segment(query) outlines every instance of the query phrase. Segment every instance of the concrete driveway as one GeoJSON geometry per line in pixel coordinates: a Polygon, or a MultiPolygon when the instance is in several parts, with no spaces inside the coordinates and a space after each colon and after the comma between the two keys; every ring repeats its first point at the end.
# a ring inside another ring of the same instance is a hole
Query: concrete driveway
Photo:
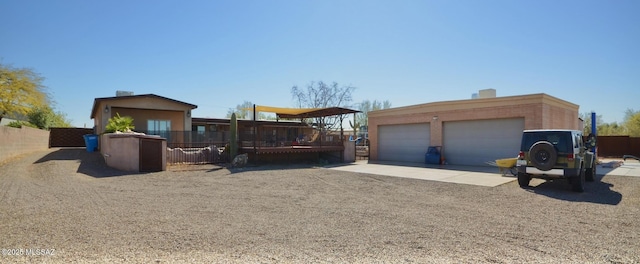
{"type": "Polygon", "coordinates": [[[472,185],[494,187],[516,180],[515,176],[502,176],[497,167],[463,166],[450,165],[438,166],[415,163],[385,162],[377,162],[362,160],[350,164],[333,167],[329,169],[344,171],[364,173],[397,177],[418,179],[472,185]]]}
{"type": "Polygon", "coordinates": [[[640,162],[635,160],[629,159],[623,162],[623,161],[616,159],[606,159],[602,160],[602,164],[597,169],[597,174],[600,175],[619,176],[640,177],[640,162]],[[610,166],[615,163],[619,163],[619,166],[610,166]]]}
{"type": "MultiPolygon", "coordinates": [[[[497,167],[448,165],[438,166],[416,163],[388,162],[379,162],[373,161],[361,160],[350,164],[331,167],[330,169],[342,171],[354,172],[397,177],[427,180],[481,186],[494,187],[517,180],[516,177],[510,175],[504,176],[499,172],[497,167]]],[[[597,174],[601,176],[623,176],[640,177],[640,162],[629,160],[625,161],[622,165],[613,167],[608,167],[609,162],[617,160],[605,160],[606,164],[602,165],[598,165],[597,174]]]]}

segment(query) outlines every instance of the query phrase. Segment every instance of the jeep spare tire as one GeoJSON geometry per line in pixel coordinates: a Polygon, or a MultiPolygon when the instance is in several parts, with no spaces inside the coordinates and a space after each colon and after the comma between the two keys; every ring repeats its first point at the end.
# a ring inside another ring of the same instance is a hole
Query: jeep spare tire
{"type": "Polygon", "coordinates": [[[539,141],[532,145],[529,151],[529,156],[530,160],[534,167],[542,171],[547,171],[551,170],[556,163],[557,159],[557,152],[554,146],[550,142],[546,141],[539,141]]]}

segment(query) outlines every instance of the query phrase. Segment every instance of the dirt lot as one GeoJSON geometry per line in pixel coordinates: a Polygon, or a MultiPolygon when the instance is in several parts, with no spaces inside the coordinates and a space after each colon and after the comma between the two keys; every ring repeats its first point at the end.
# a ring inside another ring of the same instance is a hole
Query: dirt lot
{"type": "Polygon", "coordinates": [[[106,168],[97,153],[89,154],[80,149],[53,150],[22,157],[0,166],[0,234],[1,262],[143,262],[148,263],[205,262],[298,263],[302,262],[415,263],[523,263],[640,263],[640,178],[607,176],[597,183],[588,183],[586,193],[570,193],[565,182],[546,183],[526,191],[511,183],[492,188],[343,172],[308,166],[258,167],[231,170],[202,167],[192,170],[130,175],[106,168]]]}

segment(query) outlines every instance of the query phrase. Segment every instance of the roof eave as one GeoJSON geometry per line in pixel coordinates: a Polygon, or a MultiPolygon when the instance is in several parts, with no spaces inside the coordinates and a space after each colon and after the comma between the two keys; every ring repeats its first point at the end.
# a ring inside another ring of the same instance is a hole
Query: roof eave
{"type": "Polygon", "coordinates": [[[126,99],[146,97],[153,98],[170,101],[188,106],[191,109],[196,109],[197,105],[192,104],[177,100],[157,95],[153,94],[142,94],[140,95],[123,96],[107,97],[95,98],[90,117],[92,119],[94,119],[97,114],[97,106],[103,101],[109,101],[126,99]]]}

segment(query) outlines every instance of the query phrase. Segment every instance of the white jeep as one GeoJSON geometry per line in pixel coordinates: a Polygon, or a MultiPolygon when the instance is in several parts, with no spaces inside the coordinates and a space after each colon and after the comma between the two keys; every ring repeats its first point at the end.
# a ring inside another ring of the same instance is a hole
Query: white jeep
{"type": "Polygon", "coordinates": [[[518,174],[517,176],[520,187],[524,188],[529,186],[531,178],[539,178],[548,180],[563,179],[567,179],[571,184],[573,192],[584,192],[584,181],[595,181],[596,177],[596,159],[593,152],[588,151],[588,148],[595,146],[595,137],[590,136],[585,143],[581,131],[575,130],[524,130],[517,165],[518,174]]]}

